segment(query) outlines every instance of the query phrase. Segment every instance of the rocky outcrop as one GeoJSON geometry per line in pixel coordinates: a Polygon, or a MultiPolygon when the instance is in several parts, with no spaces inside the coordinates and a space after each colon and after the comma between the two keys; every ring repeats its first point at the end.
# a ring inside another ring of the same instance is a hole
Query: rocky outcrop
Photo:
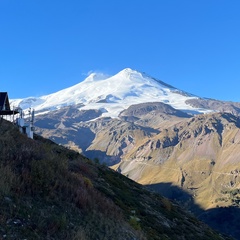
{"type": "Polygon", "coordinates": [[[208,109],[220,112],[226,112],[239,116],[240,114],[240,103],[238,102],[234,102],[226,101],[226,102],[213,99],[195,98],[196,99],[192,99],[186,100],[186,103],[194,107],[199,108],[208,109]]]}

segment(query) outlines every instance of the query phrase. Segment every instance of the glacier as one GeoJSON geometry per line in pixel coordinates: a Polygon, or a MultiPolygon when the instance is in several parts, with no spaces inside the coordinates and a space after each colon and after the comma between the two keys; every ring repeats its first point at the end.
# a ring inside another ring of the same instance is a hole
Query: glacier
{"type": "Polygon", "coordinates": [[[103,74],[96,73],[92,73],[83,81],[75,85],[51,94],[39,97],[30,97],[22,99],[11,99],[10,102],[12,106],[22,108],[24,111],[30,108],[34,108],[37,114],[46,113],[46,112],[56,110],[66,106],[79,105],[79,110],[97,109],[102,111],[102,117],[109,117],[114,118],[118,117],[119,113],[130,106],[136,104],[150,102],[162,102],[171,105],[173,108],[194,114],[199,113],[206,113],[211,111],[207,109],[195,108],[185,103],[187,99],[200,98],[198,97],[173,87],[163,82],[138,71],[127,68],[112,76],[107,76],[103,74]]]}

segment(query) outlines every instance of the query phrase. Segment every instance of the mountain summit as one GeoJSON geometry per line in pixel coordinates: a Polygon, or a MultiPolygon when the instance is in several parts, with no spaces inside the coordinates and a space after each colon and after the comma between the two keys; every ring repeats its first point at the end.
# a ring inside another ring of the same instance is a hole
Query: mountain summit
{"type": "Polygon", "coordinates": [[[93,109],[102,111],[102,116],[107,117],[111,117],[113,118],[118,116],[120,112],[126,109],[133,104],[136,104],[150,102],[163,102],[179,110],[192,113],[204,113],[209,110],[193,107],[185,102],[189,100],[195,99],[199,98],[175,88],[161,81],[151,77],[143,73],[127,68],[110,77],[102,74],[94,73],[90,74],[85,80],[73,86],[51,94],[39,97],[40,98],[31,97],[23,99],[13,100],[12,103],[15,106],[19,105],[21,108],[26,109],[30,107],[34,108],[39,113],[59,109],[64,106],[77,105],[78,103],[80,110],[86,110],[93,109]]]}

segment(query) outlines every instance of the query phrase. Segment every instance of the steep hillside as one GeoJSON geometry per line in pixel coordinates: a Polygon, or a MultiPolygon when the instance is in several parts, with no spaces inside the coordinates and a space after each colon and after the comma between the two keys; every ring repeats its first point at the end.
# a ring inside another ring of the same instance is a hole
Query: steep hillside
{"type": "Polygon", "coordinates": [[[36,136],[34,141],[19,133],[16,127],[1,119],[0,124],[0,206],[0,239],[7,239],[122,239],[215,239],[229,239],[225,236],[221,236],[212,230],[175,204],[155,193],[149,191],[140,185],[104,166],[94,163],[76,152],[67,149],[41,137],[36,136]]]}
{"type": "Polygon", "coordinates": [[[232,205],[233,199],[227,198],[224,192],[231,190],[238,189],[240,186],[239,152],[240,152],[239,142],[240,130],[240,118],[227,113],[216,113],[212,114],[200,115],[178,123],[170,127],[160,129],[160,132],[150,139],[146,139],[145,142],[135,147],[134,151],[129,151],[117,168],[122,173],[143,184],[153,184],[163,182],[170,182],[190,192],[194,196],[195,202],[205,209],[218,206],[227,206],[232,205]]]}

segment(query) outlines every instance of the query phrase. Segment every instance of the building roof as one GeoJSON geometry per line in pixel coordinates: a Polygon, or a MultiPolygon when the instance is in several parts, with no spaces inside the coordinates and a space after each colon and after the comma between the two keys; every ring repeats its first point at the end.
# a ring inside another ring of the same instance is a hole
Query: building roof
{"type": "Polygon", "coordinates": [[[8,94],[7,92],[0,92],[0,115],[9,115],[16,114],[19,112],[15,110],[11,110],[9,101],[8,94]]]}

